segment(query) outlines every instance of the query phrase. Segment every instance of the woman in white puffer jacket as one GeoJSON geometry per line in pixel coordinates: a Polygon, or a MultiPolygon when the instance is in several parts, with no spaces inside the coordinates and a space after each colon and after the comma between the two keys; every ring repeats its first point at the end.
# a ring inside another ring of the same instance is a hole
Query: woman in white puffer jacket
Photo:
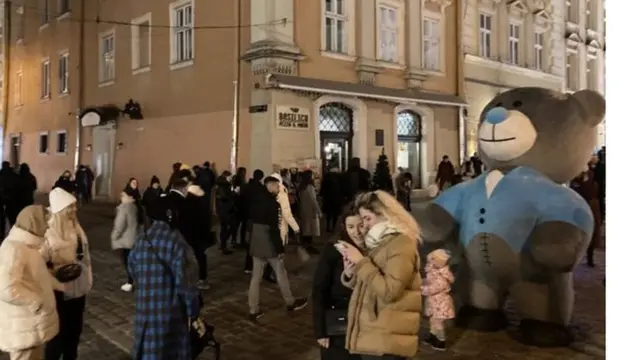
{"type": "Polygon", "coordinates": [[[56,311],[56,303],[53,290],[62,290],[62,285],[52,277],[42,256],[39,251],[44,242],[44,235],[47,228],[45,207],[32,205],[22,210],[18,216],[15,224],[0,247],[0,315],[2,319],[0,327],[0,350],[9,352],[11,360],[41,360],[44,355],[44,344],[55,336],[59,330],[59,323],[56,311]]]}

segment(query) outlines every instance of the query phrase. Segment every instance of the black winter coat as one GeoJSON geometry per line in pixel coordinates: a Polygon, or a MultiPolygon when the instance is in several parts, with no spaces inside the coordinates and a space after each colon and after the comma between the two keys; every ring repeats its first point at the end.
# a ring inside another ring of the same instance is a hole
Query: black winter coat
{"type": "Polygon", "coordinates": [[[324,175],[321,183],[320,194],[322,201],[323,212],[327,214],[338,214],[341,212],[345,196],[343,187],[341,183],[342,181],[341,174],[337,172],[329,172],[324,175]]]}
{"type": "Polygon", "coordinates": [[[200,248],[205,245],[207,238],[211,236],[211,218],[206,201],[203,197],[199,197],[192,194],[188,194],[185,199],[183,212],[184,230],[183,235],[188,244],[195,248],[200,248]]]}
{"type": "Polygon", "coordinates": [[[163,193],[163,189],[159,187],[156,190],[152,187],[148,187],[145,191],[142,198],[142,204],[144,208],[146,215],[151,218],[154,219],[162,218],[164,214],[161,213],[166,210],[161,205],[161,197],[163,193]]]}
{"type": "Polygon", "coordinates": [[[236,205],[237,195],[232,189],[231,184],[227,179],[221,176],[216,182],[216,212],[221,221],[232,221],[237,215],[237,209],[236,205]]]}
{"type": "Polygon", "coordinates": [[[314,276],[312,289],[314,330],[316,338],[327,338],[326,332],[325,315],[327,310],[333,307],[337,309],[348,309],[349,299],[352,293],[352,289],[345,287],[340,280],[343,269],[342,255],[337,251],[331,242],[324,249],[318,262],[314,276]]]}
{"type": "Polygon", "coordinates": [[[253,229],[250,244],[250,253],[254,256],[263,257],[265,253],[281,254],[284,253],[284,246],[281,238],[280,229],[280,219],[281,215],[280,206],[276,199],[275,195],[271,194],[264,186],[260,191],[256,191],[251,207],[251,220],[253,229]]]}

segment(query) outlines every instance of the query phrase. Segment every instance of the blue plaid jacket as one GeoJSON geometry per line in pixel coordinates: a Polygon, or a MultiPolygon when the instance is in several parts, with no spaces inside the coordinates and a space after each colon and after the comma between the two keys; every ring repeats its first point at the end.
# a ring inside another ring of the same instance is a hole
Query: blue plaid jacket
{"type": "Polygon", "coordinates": [[[191,249],[178,230],[172,230],[166,222],[155,221],[146,232],[146,241],[144,233],[139,236],[129,256],[128,267],[134,279],[136,297],[134,347],[132,352],[134,360],[191,360],[189,318],[198,316],[200,308],[199,294],[196,286],[197,276],[197,265],[191,249]]]}

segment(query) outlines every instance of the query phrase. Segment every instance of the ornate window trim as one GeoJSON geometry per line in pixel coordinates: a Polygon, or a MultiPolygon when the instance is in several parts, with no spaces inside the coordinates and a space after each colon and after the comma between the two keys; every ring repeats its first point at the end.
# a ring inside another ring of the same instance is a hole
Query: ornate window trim
{"type": "Polygon", "coordinates": [[[439,6],[440,8],[440,12],[443,16],[448,7],[453,3],[453,0],[424,0],[423,7],[423,9],[427,7],[428,4],[435,4],[439,6]]]}
{"type": "Polygon", "coordinates": [[[512,18],[518,19],[523,22],[525,17],[529,12],[529,8],[520,0],[513,0],[509,1],[506,4],[509,17],[512,18]]]}

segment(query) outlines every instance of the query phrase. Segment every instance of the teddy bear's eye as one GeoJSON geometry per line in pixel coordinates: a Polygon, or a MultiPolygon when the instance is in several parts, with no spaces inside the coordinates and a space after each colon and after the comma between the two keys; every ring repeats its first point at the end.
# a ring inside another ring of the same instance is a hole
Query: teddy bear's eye
{"type": "Polygon", "coordinates": [[[518,108],[522,106],[522,102],[520,101],[515,101],[512,105],[514,106],[512,107],[518,108]]]}

